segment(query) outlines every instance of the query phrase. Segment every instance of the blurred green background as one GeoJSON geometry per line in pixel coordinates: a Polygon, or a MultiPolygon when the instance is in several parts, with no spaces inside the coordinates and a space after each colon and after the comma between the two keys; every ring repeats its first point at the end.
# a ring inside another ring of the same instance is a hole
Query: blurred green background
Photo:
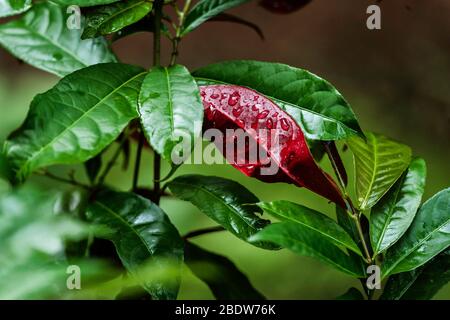
{"type": "MultiPolygon", "coordinates": [[[[449,147],[450,127],[450,2],[438,0],[417,1],[411,0],[384,1],[380,3],[382,11],[382,30],[370,31],[366,28],[366,8],[375,1],[342,0],[338,1],[314,0],[308,6],[290,15],[276,15],[266,11],[253,2],[233,10],[233,13],[258,24],[264,30],[265,40],[261,40],[249,29],[234,24],[209,22],[187,37],[182,44],[179,62],[192,69],[213,62],[229,59],[252,59],[281,62],[308,69],[332,82],[350,102],[364,130],[379,132],[411,146],[415,154],[424,157],[428,165],[428,174],[425,198],[450,185],[450,151],[449,147]]],[[[228,256],[247,274],[254,285],[270,299],[332,299],[345,292],[348,287],[359,285],[357,281],[309,258],[297,256],[287,251],[269,252],[256,248],[237,239],[225,232],[197,237],[194,242],[214,252],[228,256]]],[[[0,50],[0,142],[23,121],[33,96],[50,88],[59,79],[24,64],[0,50]]],[[[239,181],[263,200],[287,199],[333,215],[333,206],[308,191],[285,184],[265,184],[246,177],[228,165],[184,165],[177,174],[194,173],[223,176],[239,181]]],[[[195,229],[215,225],[190,204],[164,197],[161,205],[182,234],[195,229]]],[[[123,61],[148,67],[152,59],[151,34],[138,34],[115,43],[114,47],[123,61]]],[[[207,287],[186,270],[179,298],[213,298],[207,287]]],[[[131,187],[131,170],[122,173],[119,165],[107,181],[125,190],[131,187]]],[[[151,187],[152,154],[147,151],[142,165],[141,184],[151,187]]],[[[54,183],[44,178],[32,178],[30,182],[42,188],[52,188],[54,183]]],[[[347,152],[343,155],[348,172],[352,175],[353,167],[351,154],[347,152]]],[[[450,285],[446,285],[435,298],[450,299],[450,285]]],[[[63,174],[70,168],[57,166],[54,171],[63,174]]],[[[86,179],[82,170],[76,167],[78,179],[86,179]]],[[[169,53],[169,44],[166,40],[162,45],[165,53],[169,53]]],[[[329,172],[329,163],[324,160],[322,164],[329,172]]],[[[62,190],[59,185],[54,192],[62,190]]],[[[168,173],[167,165],[162,169],[168,173]]]]}

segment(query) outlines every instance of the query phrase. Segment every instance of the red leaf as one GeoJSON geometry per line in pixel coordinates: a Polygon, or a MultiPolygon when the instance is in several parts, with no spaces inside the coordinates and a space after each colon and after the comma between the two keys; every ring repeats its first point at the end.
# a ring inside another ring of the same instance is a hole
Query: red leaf
{"type": "Polygon", "coordinates": [[[272,12],[282,14],[287,14],[296,11],[300,9],[312,1],[310,0],[261,0],[260,5],[266,9],[272,12]]]}
{"type": "Polygon", "coordinates": [[[345,203],[339,190],[333,179],[318,166],[311,154],[301,129],[295,121],[272,101],[253,90],[243,87],[231,85],[212,85],[200,87],[202,99],[205,109],[204,130],[214,128],[223,133],[223,141],[213,141],[220,150],[221,144],[228,162],[245,174],[266,182],[289,182],[308,189],[328,199],[345,208],[345,203]],[[226,137],[226,129],[238,129],[239,127],[254,141],[245,143],[244,147],[237,148],[237,136],[226,137]],[[277,173],[272,175],[263,174],[274,162],[278,168],[277,173]],[[264,150],[264,154],[251,161],[250,155],[258,154],[258,146],[264,150]],[[229,149],[236,150],[235,155],[227,154],[229,149]]]}

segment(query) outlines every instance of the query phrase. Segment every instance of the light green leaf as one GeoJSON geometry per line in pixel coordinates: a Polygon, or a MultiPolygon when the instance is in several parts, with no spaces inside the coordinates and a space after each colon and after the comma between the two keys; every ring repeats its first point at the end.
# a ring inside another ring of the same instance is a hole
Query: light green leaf
{"type": "Polygon", "coordinates": [[[391,274],[410,271],[419,267],[450,246],[450,187],[439,192],[423,204],[419,210],[410,227],[401,239],[388,250],[385,256],[382,268],[382,276],[383,278],[391,274]]]}
{"type": "Polygon", "coordinates": [[[112,241],[123,264],[130,273],[140,279],[143,286],[155,299],[176,299],[180,283],[181,266],[183,259],[183,241],[165,213],[155,204],[144,198],[131,193],[108,191],[103,191],[95,197],[94,203],[89,206],[87,215],[89,220],[99,225],[108,227],[111,231],[103,237],[112,241]],[[153,263],[152,266],[161,268],[162,273],[167,265],[178,265],[178,274],[167,277],[147,279],[140,276],[139,269],[149,263],[153,263]]]}
{"type": "Polygon", "coordinates": [[[450,250],[446,250],[433,259],[422,267],[411,271],[390,276],[387,282],[382,295],[380,299],[385,300],[425,300],[432,299],[439,290],[450,281],[450,250]]]}
{"type": "Polygon", "coordinates": [[[249,242],[258,241],[264,241],[274,243],[290,250],[297,254],[314,258],[330,265],[340,271],[355,277],[364,277],[364,269],[361,268],[361,265],[330,242],[325,240],[318,233],[303,225],[289,221],[278,223],[274,223],[266,227],[261,231],[249,238],[249,242]]]}
{"type": "Polygon", "coordinates": [[[148,74],[144,80],[139,98],[139,109],[140,119],[147,139],[156,152],[160,154],[167,160],[175,160],[174,157],[180,157],[177,161],[181,163],[189,154],[172,154],[172,151],[177,152],[174,148],[180,145],[180,138],[183,139],[183,145],[187,140],[187,146],[192,150],[197,139],[201,133],[203,117],[203,106],[198,88],[194,80],[187,69],[183,66],[179,65],[168,67],[157,67],[152,69],[148,74]]]}
{"type": "Polygon", "coordinates": [[[396,242],[406,231],[412,222],[417,211],[420,205],[425,186],[426,170],[426,165],[424,159],[416,158],[411,163],[408,170],[371,210],[370,219],[370,231],[372,247],[375,255],[384,251],[396,242]]]}
{"type": "Polygon", "coordinates": [[[0,25],[0,44],[16,57],[35,67],[60,76],[64,76],[76,70],[98,63],[115,62],[116,58],[109,48],[106,40],[101,38],[86,40],[80,40],[81,30],[75,29],[69,29],[66,25],[66,15],[65,10],[57,5],[50,2],[43,2],[35,5],[26,15],[19,19],[0,25]]]}
{"type": "Polygon", "coordinates": [[[123,64],[113,63],[96,65],[77,71],[61,80],[54,88],[43,94],[36,96],[32,103],[24,124],[6,141],[5,146],[6,153],[18,179],[23,180],[36,169],[55,164],[71,164],[83,162],[93,157],[115,140],[131,119],[137,118],[137,100],[140,86],[145,74],[142,68],[123,64]]]}
{"type": "Polygon", "coordinates": [[[213,17],[227,10],[240,5],[244,3],[249,2],[249,0],[200,0],[189,12],[186,17],[181,34],[183,36],[192,31],[199,26],[204,22],[213,17]]]}
{"type": "MultiPolygon", "coordinates": [[[[262,219],[255,214],[263,211],[254,204],[260,201],[257,197],[242,185],[234,181],[223,178],[211,176],[193,175],[184,175],[176,178],[168,183],[169,190],[177,197],[183,200],[188,201],[195,205],[201,211],[207,215],[233,234],[239,238],[246,241],[252,235],[256,233],[271,222],[262,219]]],[[[273,246],[262,243],[256,242],[255,245],[265,248],[273,248],[273,246]]]]}
{"type": "Polygon", "coordinates": [[[370,208],[377,203],[382,196],[386,193],[402,174],[409,165],[411,158],[411,149],[407,146],[389,139],[383,136],[372,133],[366,133],[367,142],[358,137],[352,137],[348,139],[348,144],[354,155],[356,178],[356,190],[358,203],[361,210],[365,210],[370,208]]]}
{"type": "Polygon", "coordinates": [[[185,262],[193,273],[200,279],[206,283],[214,295],[217,300],[261,300],[266,299],[252,285],[246,275],[241,272],[228,258],[208,251],[186,241],[185,248],[185,262]]]}
{"type": "Polygon", "coordinates": [[[323,79],[305,70],[278,63],[274,63],[255,61],[236,60],[217,63],[198,69],[193,73],[199,84],[213,84],[219,82],[249,87],[257,91],[271,99],[291,116],[301,126],[306,138],[313,140],[334,140],[343,139],[353,135],[363,135],[355,116],[350,106],[340,93],[329,83],[323,79]]]}
{"type": "Polygon", "coordinates": [[[32,1],[30,0],[0,0],[0,18],[19,14],[28,10],[32,5],[32,1]]]}
{"type": "Polygon", "coordinates": [[[362,256],[361,251],[348,233],[332,219],[321,213],[301,205],[282,200],[280,201],[258,203],[258,206],[271,215],[278,218],[283,221],[290,221],[298,223],[316,233],[317,237],[330,242],[340,248],[346,248],[362,256]]]}
{"type": "Polygon", "coordinates": [[[118,0],[55,0],[53,1],[62,5],[67,6],[75,5],[81,7],[86,7],[102,5],[110,4],[116,2],[118,2],[118,0]]]}
{"type": "Polygon", "coordinates": [[[153,3],[146,0],[129,0],[131,1],[119,2],[99,7],[90,12],[86,16],[86,24],[82,35],[82,39],[93,38],[103,35],[107,35],[119,31],[125,27],[133,24],[144,18],[152,9],[153,3]]]}

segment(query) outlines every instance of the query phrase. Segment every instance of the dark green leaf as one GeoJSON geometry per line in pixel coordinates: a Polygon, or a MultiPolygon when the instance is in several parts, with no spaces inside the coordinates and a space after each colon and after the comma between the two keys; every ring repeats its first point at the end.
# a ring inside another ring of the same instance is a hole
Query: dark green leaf
{"type": "Polygon", "coordinates": [[[424,159],[417,158],[412,161],[407,171],[385,195],[380,200],[371,210],[370,219],[370,233],[372,246],[375,254],[383,252],[397,241],[406,231],[412,222],[417,211],[420,205],[425,186],[426,166],[424,159]]]}
{"type": "Polygon", "coordinates": [[[363,135],[350,106],[336,89],[326,81],[310,72],[283,64],[254,61],[241,61],[237,60],[213,64],[197,70],[194,74],[200,84],[212,84],[216,81],[249,87],[265,95],[286,111],[301,126],[306,137],[313,140],[339,140],[355,134],[363,135]]]}
{"type": "Polygon", "coordinates": [[[106,41],[102,38],[87,40],[80,40],[81,30],[73,29],[69,29],[66,25],[65,9],[62,8],[50,2],[36,4],[36,5],[23,17],[0,26],[0,44],[7,49],[10,53],[29,64],[37,68],[50,72],[59,76],[64,76],[79,69],[98,63],[115,62],[116,58],[110,50],[106,41]]]}
{"type": "Polygon", "coordinates": [[[14,15],[19,14],[26,11],[30,8],[32,4],[32,0],[0,0],[0,18],[1,18],[14,15]]]}
{"type": "Polygon", "coordinates": [[[412,300],[425,300],[432,299],[435,294],[445,285],[450,281],[450,250],[446,250],[434,258],[423,267],[407,272],[394,275],[390,277],[384,289],[383,294],[381,297],[382,300],[397,300],[401,299],[412,300]]]}
{"type": "Polygon", "coordinates": [[[219,300],[261,300],[265,299],[252,285],[246,275],[241,272],[228,258],[205,250],[193,244],[186,242],[185,247],[185,261],[193,273],[200,279],[206,283],[214,295],[219,300]]]}
{"type": "Polygon", "coordinates": [[[183,36],[192,31],[199,26],[204,22],[221,13],[227,10],[240,5],[244,3],[249,2],[249,0],[200,0],[190,11],[187,15],[185,20],[181,34],[183,36]]]}
{"type": "Polygon", "coordinates": [[[86,24],[82,35],[82,39],[93,38],[103,35],[107,35],[118,31],[127,26],[131,25],[144,18],[152,9],[152,2],[145,0],[131,0],[129,1],[119,2],[95,8],[94,10],[89,12],[86,16],[86,24]]]}
{"type": "MultiPolygon", "coordinates": [[[[257,197],[243,186],[234,181],[218,177],[197,175],[185,175],[176,178],[168,184],[169,189],[174,195],[183,200],[191,202],[203,212],[236,236],[241,239],[247,241],[248,238],[256,233],[271,222],[262,219],[255,214],[263,211],[255,205],[259,201],[257,197]]],[[[256,242],[255,245],[265,248],[274,248],[264,243],[256,242]]]]}
{"type": "Polygon", "coordinates": [[[337,300],[364,300],[364,296],[363,295],[359,290],[353,287],[349,289],[348,288],[347,292],[340,296],[335,299],[337,300]]]}
{"type": "Polygon", "coordinates": [[[203,117],[203,106],[198,88],[194,80],[187,69],[183,66],[179,65],[168,67],[157,67],[152,69],[145,78],[142,86],[139,98],[139,109],[140,119],[147,139],[155,151],[162,155],[167,160],[174,160],[179,157],[178,164],[182,163],[181,159],[185,159],[189,154],[184,154],[174,153],[183,150],[174,150],[174,148],[181,145],[180,140],[187,141],[187,147],[191,148],[185,151],[190,152],[193,148],[197,138],[200,136],[203,117]]]}
{"type": "Polygon", "coordinates": [[[209,21],[214,22],[212,21],[221,22],[229,22],[239,24],[250,28],[255,31],[262,40],[264,40],[264,35],[260,27],[254,23],[251,22],[237,16],[230,14],[224,13],[222,13],[210,19],[209,21]]]}
{"type": "Polygon", "coordinates": [[[381,197],[386,193],[402,174],[408,166],[411,160],[411,149],[407,146],[389,139],[383,136],[370,133],[366,133],[367,142],[358,137],[352,137],[348,140],[348,144],[354,155],[356,175],[356,190],[358,203],[361,210],[369,209],[378,202],[381,197]]]}
{"type": "Polygon", "coordinates": [[[390,248],[386,253],[382,267],[382,278],[392,274],[414,270],[422,265],[447,248],[450,244],[450,187],[439,192],[423,204],[416,215],[410,227],[401,239],[390,248]]]}
{"type": "Polygon", "coordinates": [[[81,7],[86,7],[102,5],[110,4],[116,2],[118,2],[118,0],[54,0],[55,2],[65,6],[69,6],[74,5],[81,7]]]}
{"type": "Polygon", "coordinates": [[[88,209],[88,218],[96,224],[108,227],[110,231],[105,237],[113,242],[123,264],[131,274],[135,274],[137,278],[141,279],[143,287],[151,294],[154,299],[175,299],[178,292],[180,281],[181,266],[183,259],[183,241],[165,213],[156,205],[148,200],[137,195],[130,193],[107,191],[102,191],[88,209]],[[138,271],[148,262],[156,262],[163,273],[167,262],[179,266],[179,273],[158,279],[147,280],[140,278],[138,271]]]}
{"type": "Polygon", "coordinates": [[[72,164],[86,161],[97,154],[108,145],[114,141],[131,119],[137,117],[137,100],[140,86],[145,74],[142,68],[123,64],[100,64],[77,71],[61,80],[54,88],[43,94],[38,95],[32,102],[29,113],[22,127],[11,136],[5,145],[6,152],[19,180],[22,180],[38,168],[56,164],[72,164]]]}
{"type": "Polygon", "coordinates": [[[348,233],[332,219],[321,213],[301,205],[287,201],[281,200],[279,201],[258,203],[258,206],[271,215],[278,218],[283,221],[291,221],[300,224],[315,233],[317,237],[329,242],[340,248],[346,248],[362,256],[361,252],[356,244],[348,233]]]}
{"type": "Polygon", "coordinates": [[[99,153],[94,157],[90,159],[86,162],[84,164],[85,170],[91,184],[94,184],[102,166],[102,153],[99,153]]]}
{"type": "Polygon", "coordinates": [[[340,271],[356,277],[364,277],[364,269],[353,259],[342,251],[337,247],[328,241],[324,240],[318,233],[303,225],[288,221],[278,223],[274,223],[266,227],[261,231],[252,236],[249,240],[250,242],[257,241],[265,241],[274,243],[290,250],[300,255],[312,257],[330,265],[340,271]]]}

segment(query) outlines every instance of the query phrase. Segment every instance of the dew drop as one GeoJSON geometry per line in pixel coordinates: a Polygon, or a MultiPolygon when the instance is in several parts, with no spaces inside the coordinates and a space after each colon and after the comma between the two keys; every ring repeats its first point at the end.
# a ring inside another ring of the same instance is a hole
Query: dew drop
{"type": "Polygon", "coordinates": [[[234,108],[233,108],[232,112],[233,116],[238,117],[240,116],[244,109],[243,106],[238,106],[234,108]]]}
{"type": "Polygon", "coordinates": [[[245,127],[245,123],[242,119],[238,119],[237,118],[236,123],[239,127],[243,128],[245,127]]]}
{"type": "Polygon", "coordinates": [[[269,112],[269,110],[265,110],[263,111],[257,115],[257,118],[260,119],[264,119],[268,116],[269,112]]]}
{"type": "Polygon", "coordinates": [[[233,92],[230,96],[228,100],[228,104],[231,106],[235,106],[239,101],[240,97],[239,93],[236,91],[234,92],[233,92]]]}
{"type": "Polygon", "coordinates": [[[290,129],[290,125],[286,119],[284,118],[283,118],[280,120],[281,128],[286,131],[290,129]]]}
{"type": "Polygon", "coordinates": [[[212,95],[211,93],[211,98],[214,99],[218,99],[219,98],[219,94],[215,93],[213,93],[212,95]]]}
{"type": "Polygon", "coordinates": [[[272,129],[273,127],[273,122],[272,118],[270,118],[266,120],[266,126],[268,129],[272,129]]]}

